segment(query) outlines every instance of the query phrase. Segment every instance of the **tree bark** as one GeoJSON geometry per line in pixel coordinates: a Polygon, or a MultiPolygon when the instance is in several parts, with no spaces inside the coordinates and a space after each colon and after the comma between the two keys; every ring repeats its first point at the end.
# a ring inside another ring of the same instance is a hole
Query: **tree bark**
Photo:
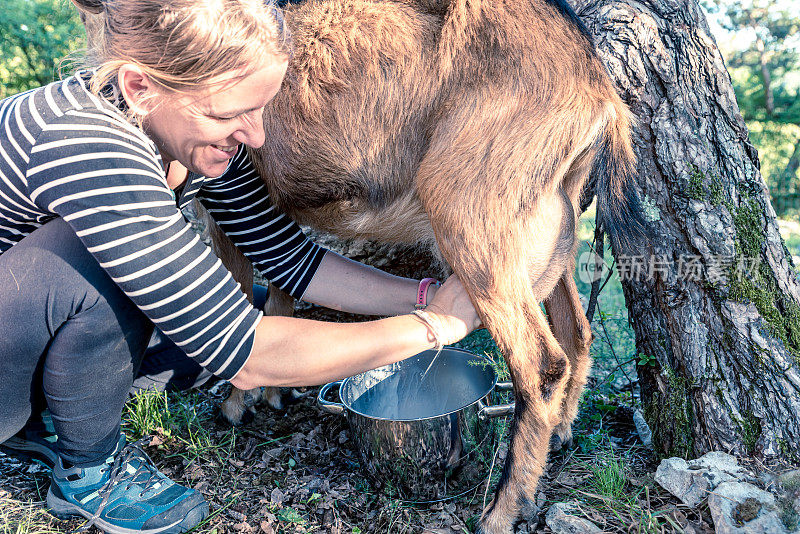
{"type": "Polygon", "coordinates": [[[782,242],[764,182],[760,175],[757,154],[748,137],[724,63],[696,0],[573,0],[573,6],[590,29],[608,69],[638,120],[634,138],[638,159],[638,189],[656,237],[642,257],[616,257],[639,352],[655,364],[638,367],[643,407],[660,454],[696,457],[710,450],[775,457],[800,451],[800,285],[790,257],[782,242]]]}

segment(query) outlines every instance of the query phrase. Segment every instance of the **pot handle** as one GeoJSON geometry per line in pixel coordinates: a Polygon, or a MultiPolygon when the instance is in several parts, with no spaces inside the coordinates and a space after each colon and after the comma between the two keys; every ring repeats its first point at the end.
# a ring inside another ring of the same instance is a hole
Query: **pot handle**
{"type": "MultiPolygon", "coordinates": [[[[514,414],[515,408],[515,402],[494,406],[487,406],[481,398],[478,403],[479,410],[478,413],[478,417],[482,420],[490,418],[509,416],[514,414]]],[[[509,381],[507,382],[500,382],[495,385],[495,390],[506,391],[513,390],[513,383],[509,381]]]]}
{"type": "Polygon", "coordinates": [[[342,414],[345,408],[343,404],[325,400],[324,398],[330,389],[341,386],[343,381],[338,381],[329,383],[321,387],[317,396],[317,402],[322,411],[332,414],[342,414]]]}

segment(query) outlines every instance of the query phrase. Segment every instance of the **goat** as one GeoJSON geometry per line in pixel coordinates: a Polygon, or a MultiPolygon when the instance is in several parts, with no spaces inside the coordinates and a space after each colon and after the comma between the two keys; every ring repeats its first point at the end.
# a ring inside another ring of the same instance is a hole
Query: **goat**
{"type": "Polygon", "coordinates": [[[504,356],[512,376],[516,406],[508,455],[493,501],[482,516],[479,531],[487,534],[510,533],[514,521],[535,493],[552,438],[555,446],[571,442],[571,427],[591,363],[589,353],[592,335],[572,276],[581,191],[591,171],[597,176],[598,210],[618,252],[643,233],[644,223],[630,181],[636,168],[630,138],[631,114],[616,93],[586,29],[564,0],[309,0],[284,12],[293,36],[294,52],[282,90],[264,111],[267,142],[252,155],[276,205],[300,222],[344,237],[424,244],[459,276],[504,356]]]}
{"type": "MultiPolygon", "coordinates": [[[[299,222],[346,237],[423,244],[460,277],[487,327],[503,353],[512,376],[516,406],[508,454],[494,498],[482,516],[478,531],[485,534],[511,533],[515,519],[534,496],[552,439],[555,445],[571,442],[571,427],[591,363],[589,353],[592,336],[572,275],[576,245],[575,231],[583,186],[591,172],[595,174],[599,213],[618,254],[646,232],[631,181],[636,167],[630,138],[631,114],[615,91],[584,26],[564,0],[309,0],[284,11],[294,38],[294,54],[282,89],[265,111],[266,144],[251,154],[276,204],[299,222]]],[[[243,268],[244,283],[253,271],[243,268]]],[[[228,257],[228,266],[242,261],[228,257]]],[[[230,253],[218,248],[223,260],[230,253]]]]}

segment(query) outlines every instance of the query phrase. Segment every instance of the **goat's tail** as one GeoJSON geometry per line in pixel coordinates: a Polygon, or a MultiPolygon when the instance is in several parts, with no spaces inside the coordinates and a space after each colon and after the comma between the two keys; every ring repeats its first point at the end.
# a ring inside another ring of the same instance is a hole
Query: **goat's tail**
{"type": "Polygon", "coordinates": [[[600,139],[593,170],[596,177],[597,207],[600,213],[603,226],[611,238],[616,253],[630,251],[643,240],[649,238],[651,234],[644,212],[644,207],[635,187],[636,168],[630,133],[632,120],[632,113],[616,95],[614,101],[608,108],[609,112],[607,125],[600,139]]]}

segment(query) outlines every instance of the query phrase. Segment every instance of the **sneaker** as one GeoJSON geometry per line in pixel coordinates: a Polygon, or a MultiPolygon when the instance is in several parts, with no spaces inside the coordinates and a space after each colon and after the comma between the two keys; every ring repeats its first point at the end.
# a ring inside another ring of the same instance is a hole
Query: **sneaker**
{"type": "Polygon", "coordinates": [[[150,458],[140,447],[140,442],[125,445],[122,437],[116,451],[101,465],[87,468],[69,467],[59,458],[53,470],[51,485],[47,495],[47,505],[52,514],[63,519],[76,516],[82,516],[90,520],[81,530],[95,526],[110,534],[169,534],[185,532],[196,526],[208,515],[209,507],[200,493],[177,484],[158,471],[150,458]]]}
{"type": "Polygon", "coordinates": [[[15,435],[8,439],[0,445],[0,451],[8,455],[27,460],[34,460],[40,462],[50,469],[52,469],[58,459],[57,448],[57,437],[55,433],[48,429],[46,425],[38,424],[28,426],[15,435]]]}

